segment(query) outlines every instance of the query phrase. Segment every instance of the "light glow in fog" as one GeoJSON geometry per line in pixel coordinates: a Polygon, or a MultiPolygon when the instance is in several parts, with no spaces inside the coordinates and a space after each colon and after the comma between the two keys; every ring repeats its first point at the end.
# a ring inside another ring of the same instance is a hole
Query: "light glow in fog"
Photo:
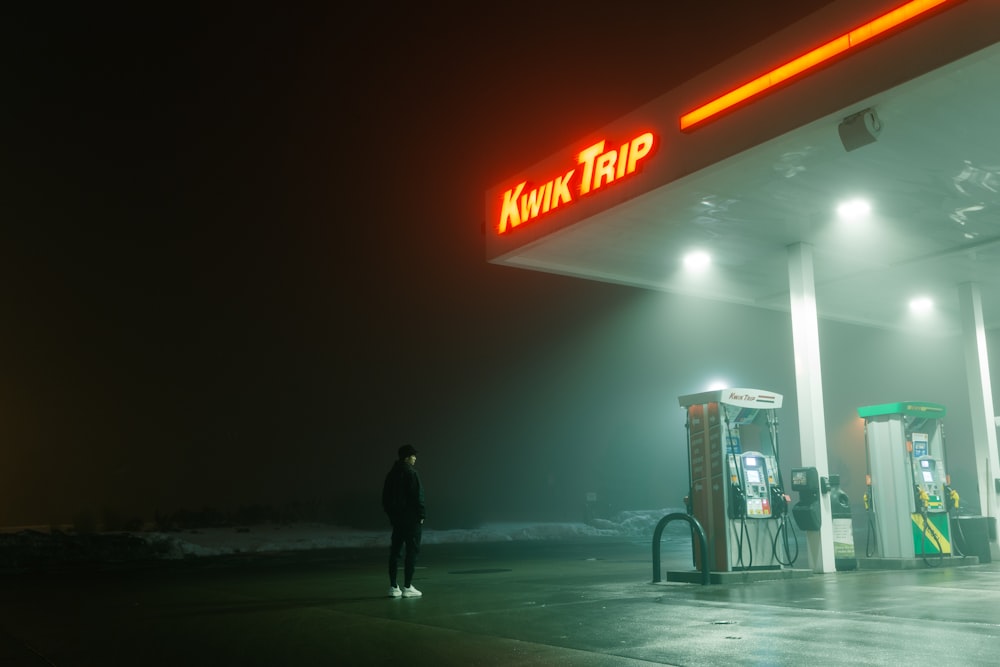
{"type": "Polygon", "coordinates": [[[912,312],[916,314],[923,314],[928,313],[933,310],[934,305],[933,300],[925,296],[923,297],[917,297],[912,299],[909,304],[909,307],[912,312]]]}
{"type": "Polygon", "coordinates": [[[853,221],[861,220],[867,218],[871,212],[871,206],[869,202],[863,199],[852,199],[839,204],[837,208],[837,213],[840,218],[844,220],[853,221]]]}
{"type": "Polygon", "coordinates": [[[711,263],[711,257],[707,252],[701,251],[692,251],[684,256],[683,261],[684,267],[690,271],[702,271],[708,268],[711,263]]]}

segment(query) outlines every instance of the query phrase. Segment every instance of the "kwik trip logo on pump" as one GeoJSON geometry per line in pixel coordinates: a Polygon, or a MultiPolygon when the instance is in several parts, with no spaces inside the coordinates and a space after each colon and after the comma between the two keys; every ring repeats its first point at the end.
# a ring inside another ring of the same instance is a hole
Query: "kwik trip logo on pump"
{"type": "Polygon", "coordinates": [[[577,156],[576,164],[542,184],[529,189],[527,180],[504,192],[497,228],[497,233],[502,235],[521,225],[574,202],[577,196],[581,197],[598,191],[605,186],[637,173],[643,161],[652,154],[655,146],[655,138],[651,132],[644,132],[615,148],[606,151],[607,140],[602,140],[582,150],[577,156]]]}

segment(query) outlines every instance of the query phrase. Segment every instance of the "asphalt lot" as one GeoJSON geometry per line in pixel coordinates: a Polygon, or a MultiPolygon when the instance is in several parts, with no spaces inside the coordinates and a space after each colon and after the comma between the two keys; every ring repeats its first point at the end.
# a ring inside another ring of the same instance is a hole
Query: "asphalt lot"
{"type": "MultiPolygon", "coordinates": [[[[415,583],[426,594],[417,600],[385,598],[384,553],[380,550],[346,550],[224,559],[13,575],[0,579],[0,665],[368,665],[397,664],[418,665],[797,665],[996,664],[1000,655],[1000,566],[993,564],[905,571],[856,571],[785,580],[709,585],[652,582],[651,546],[643,541],[599,539],[575,542],[487,543],[426,546],[415,583]]],[[[664,568],[689,568],[687,547],[664,551],[664,568]]]]}

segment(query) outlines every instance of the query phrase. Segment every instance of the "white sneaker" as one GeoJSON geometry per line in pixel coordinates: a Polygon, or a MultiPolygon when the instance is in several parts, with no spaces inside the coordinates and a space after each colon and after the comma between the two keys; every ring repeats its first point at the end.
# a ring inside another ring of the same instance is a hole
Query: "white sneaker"
{"type": "Polygon", "coordinates": [[[423,593],[411,585],[402,588],[401,593],[402,597],[421,597],[423,593]]]}
{"type": "Polygon", "coordinates": [[[400,587],[396,586],[390,586],[388,593],[388,596],[394,598],[399,598],[402,594],[400,587]]]}

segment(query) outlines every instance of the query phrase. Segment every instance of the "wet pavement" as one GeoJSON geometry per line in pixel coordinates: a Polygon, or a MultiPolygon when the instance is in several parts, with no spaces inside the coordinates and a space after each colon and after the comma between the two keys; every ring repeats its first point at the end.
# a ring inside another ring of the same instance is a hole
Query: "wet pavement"
{"type": "MultiPolygon", "coordinates": [[[[426,545],[414,584],[426,594],[418,599],[388,599],[382,551],[358,550],[151,565],[106,571],[72,571],[7,576],[0,579],[0,665],[382,665],[723,665],[894,665],[899,664],[994,665],[1000,662],[1000,564],[893,571],[854,571],[769,581],[709,585],[652,581],[651,545],[643,541],[600,539],[573,542],[426,545]]],[[[663,552],[663,569],[689,567],[689,547],[676,544],[663,552]]]]}

